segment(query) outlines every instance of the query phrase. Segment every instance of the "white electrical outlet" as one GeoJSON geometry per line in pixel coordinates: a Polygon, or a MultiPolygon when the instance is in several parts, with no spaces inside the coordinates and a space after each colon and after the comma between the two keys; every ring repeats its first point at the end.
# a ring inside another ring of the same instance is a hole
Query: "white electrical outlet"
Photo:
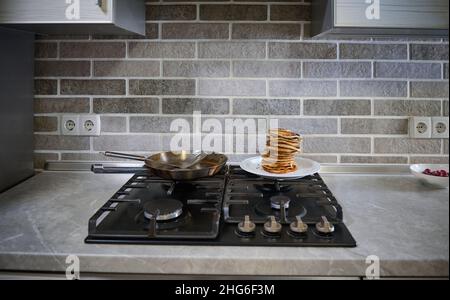
{"type": "Polygon", "coordinates": [[[429,117],[411,117],[409,121],[409,134],[411,138],[431,138],[432,126],[431,118],[429,117]]]}
{"type": "Polygon", "coordinates": [[[79,135],[80,133],[80,119],[79,115],[63,115],[61,118],[61,131],[62,135],[79,135]]]}
{"type": "Polygon", "coordinates": [[[449,118],[447,117],[433,117],[432,120],[432,138],[449,138],[449,118]]]}
{"type": "Polygon", "coordinates": [[[61,135],[87,136],[99,136],[101,131],[101,124],[99,115],[91,114],[87,114],[83,115],[61,115],[61,135]]]}
{"type": "Polygon", "coordinates": [[[101,125],[100,116],[98,115],[93,114],[89,115],[81,115],[80,118],[80,135],[85,136],[99,136],[101,131],[101,125]]]}

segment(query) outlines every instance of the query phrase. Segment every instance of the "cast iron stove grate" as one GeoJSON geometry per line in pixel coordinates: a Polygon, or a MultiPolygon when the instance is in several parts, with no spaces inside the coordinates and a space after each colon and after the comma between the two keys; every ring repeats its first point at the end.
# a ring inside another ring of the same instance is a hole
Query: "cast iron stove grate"
{"type": "Polygon", "coordinates": [[[229,246],[272,246],[355,247],[357,244],[343,222],[343,215],[341,207],[319,174],[300,179],[277,182],[268,180],[248,173],[235,166],[229,166],[216,176],[188,182],[174,182],[158,178],[145,171],[137,173],[95,213],[89,221],[89,234],[85,241],[89,243],[155,244],[166,245],[206,245],[229,246]],[[296,221],[299,216],[308,227],[307,232],[299,235],[295,234],[289,229],[291,224],[296,221]],[[269,234],[264,226],[271,216],[281,225],[280,233],[269,234]],[[317,231],[316,226],[325,217],[334,228],[334,233],[324,234],[317,231]],[[244,234],[237,227],[248,219],[254,223],[254,231],[250,234],[244,234]]]}

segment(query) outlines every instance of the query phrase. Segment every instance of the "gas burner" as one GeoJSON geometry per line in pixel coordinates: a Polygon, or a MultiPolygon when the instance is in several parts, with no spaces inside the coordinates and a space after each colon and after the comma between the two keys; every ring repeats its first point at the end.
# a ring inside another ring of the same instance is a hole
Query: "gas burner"
{"type": "Polygon", "coordinates": [[[289,209],[290,198],[286,196],[282,195],[278,195],[270,197],[271,206],[273,209],[280,210],[283,205],[285,209],[289,209]]]}
{"type": "MultiPolygon", "coordinates": [[[[277,209],[272,208],[272,201],[267,199],[262,199],[255,204],[255,210],[258,215],[263,216],[267,216],[274,215],[278,217],[282,217],[281,206],[277,209]]],[[[290,201],[288,206],[289,208],[288,210],[286,204],[285,206],[286,217],[294,217],[298,215],[302,218],[307,215],[307,209],[298,201],[290,201]]],[[[282,197],[282,195],[278,195],[282,197]]]]}
{"type": "Polygon", "coordinates": [[[272,182],[274,183],[256,184],[255,183],[255,188],[261,192],[272,193],[288,192],[293,189],[292,188],[290,185],[285,185],[281,184],[278,182],[272,182]]]}
{"type": "Polygon", "coordinates": [[[178,218],[182,214],[183,210],[183,205],[180,201],[173,199],[157,199],[146,202],[143,207],[144,209],[144,214],[145,218],[150,219],[156,218],[157,221],[167,221],[172,220],[178,218]]]}

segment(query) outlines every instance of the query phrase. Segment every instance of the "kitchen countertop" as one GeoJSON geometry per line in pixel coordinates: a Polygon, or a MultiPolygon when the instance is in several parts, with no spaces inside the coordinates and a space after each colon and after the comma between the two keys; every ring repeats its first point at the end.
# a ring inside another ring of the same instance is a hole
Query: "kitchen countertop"
{"type": "Polygon", "coordinates": [[[187,246],[115,245],[85,244],[84,239],[87,235],[88,220],[132,175],[119,175],[93,174],[89,172],[43,172],[10,190],[0,195],[0,270],[9,271],[65,272],[67,265],[65,261],[68,255],[77,255],[80,259],[81,276],[85,273],[181,274],[198,275],[336,276],[343,277],[364,277],[367,266],[366,257],[374,254],[380,258],[381,276],[392,277],[449,277],[449,191],[431,189],[420,184],[414,177],[409,175],[333,174],[321,174],[325,181],[343,207],[345,223],[358,243],[357,248],[306,248],[187,246]]]}

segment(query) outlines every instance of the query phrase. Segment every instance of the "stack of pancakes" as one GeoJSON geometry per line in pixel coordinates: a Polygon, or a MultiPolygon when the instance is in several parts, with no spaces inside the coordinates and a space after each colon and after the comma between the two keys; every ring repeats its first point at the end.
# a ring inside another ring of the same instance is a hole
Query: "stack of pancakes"
{"type": "Polygon", "coordinates": [[[298,134],[286,129],[274,129],[269,131],[267,138],[266,147],[265,151],[262,155],[262,168],[266,171],[271,173],[282,174],[296,171],[298,167],[295,161],[295,155],[301,151],[302,137],[298,134]]]}

